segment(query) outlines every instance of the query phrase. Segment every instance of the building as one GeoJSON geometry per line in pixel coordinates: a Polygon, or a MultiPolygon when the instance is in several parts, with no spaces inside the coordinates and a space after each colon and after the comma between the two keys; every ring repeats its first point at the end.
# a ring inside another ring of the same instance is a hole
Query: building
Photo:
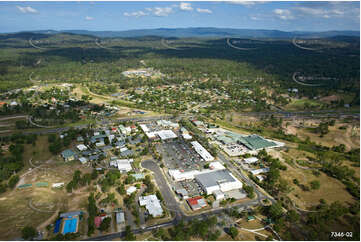
{"type": "Polygon", "coordinates": [[[171,130],[162,130],[155,133],[160,137],[160,138],[163,142],[165,140],[177,138],[177,135],[171,130]]]}
{"type": "Polygon", "coordinates": [[[198,141],[195,141],[191,142],[191,143],[196,152],[206,161],[210,161],[214,160],[214,157],[201,145],[198,141]]]}
{"type": "Polygon", "coordinates": [[[252,164],[258,162],[258,158],[256,157],[249,157],[251,158],[246,158],[242,161],[247,164],[252,164]]]}
{"type": "Polygon", "coordinates": [[[131,163],[135,160],[131,159],[116,159],[118,160],[114,160],[110,161],[110,166],[116,167],[122,172],[128,172],[132,170],[132,168],[131,163]]]}
{"type": "Polygon", "coordinates": [[[154,195],[143,196],[139,197],[139,202],[140,206],[145,206],[148,213],[154,217],[157,217],[162,215],[163,214],[163,210],[161,206],[160,202],[157,197],[157,196],[153,194],[154,195]]]}
{"type": "Polygon", "coordinates": [[[253,174],[251,175],[254,175],[255,176],[262,173],[266,173],[269,172],[269,168],[260,168],[262,169],[257,169],[249,171],[253,174]]]}
{"type": "Polygon", "coordinates": [[[131,195],[133,193],[137,190],[135,186],[130,186],[126,191],[127,195],[131,195]]]}
{"type": "Polygon", "coordinates": [[[75,159],[75,154],[72,150],[68,149],[66,150],[64,150],[61,154],[61,155],[65,161],[71,161],[75,159]]]}
{"type": "Polygon", "coordinates": [[[82,164],[84,164],[89,160],[85,157],[80,157],[79,160],[82,164]]]}
{"type": "Polygon", "coordinates": [[[260,136],[254,134],[252,135],[241,137],[239,137],[238,142],[242,144],[251,150],[260,150],[268,148],[272,148],[279,147],[285,145],[282,143],[277,143],[273,141],[267,140],[260,136]]]}
{"type": "Polygon", "coordinates": [[[191,140],[192,138],[192,136],[187,133],[183,133],[182,136],[185,140],[191,140]]]}
{"type": "Polygon", "coordinates": [[[211,194],[215,191],[219,190],[223,192],[242,188],[242,183],[236,178],[227,170],[223,169],[224,170],[218,170],[207,173],[201,174],[195,176],[196,181],[199,183],[203,190],[206,194],[211,194]]]}
{"type": "Polygon", "coordinates": [[[191,208],[194,212],[195,211],[207,206],[208,205],[206,201],[205,201],[203,197],[199,196],[193,198],[189,198],[186,200],[188,204],[191,208]]]}
{"type": "Polygon", "coordinates": [[[134,173],[136,174],[131,174],[132,177],[134,177],[136,181],[143,180],[145,177],[146,176],[142,173],[134,173]]]}
{"type": "Polygon", "coordinates": [[[190,180],[194,179],[196,175],[208,173],[217,170],[221,170],[226,168],[219,162],[211,162],[209,165],[209,169],[204,169],[201,171],[197,170],[193,170],[187,171],[185,172],[181,170],[171,169],[168,170],[169,175],[173,178],[173,180],[177,181],[190,180]]]}
{"type": "Polygon", "coordinates": [[[70,212],[62,213],[60,214],[60,218],[71,218],[75,216],[79,216],[82,215],[82,211],[72,211],[70,212]]]}
{"type": "Polygon", "coordinates": [[[77,144],[77,148],[79,151],[83,151],[87,150],[87,148],[84,144],[79,144],[78,146],[77,144]]]}
{"type": "Polygon", "coordinates": [[[181,189],[177,189],[176,192],[176,193],[182,197],[184,199],[188,199],[189,197],[189,195],[186,189],[182,188],[181,189]]]}
{"type": "Polygon", "coordinates": [[[146,133],[150,131],[148,127],[147,128],[146,124],[142,124],[138,125],[140,126],[144,133],[146,133]]]}
{"type": "Polygon", "coordinates": [[[54,183],[52,184],[52,188],[60,188],[64,186],[64,182],[60,183],[54,183]]]}
{"type": "Polygon", "coordinates": [[[213,190],[213,194],[216,200],[221,200],[225,198],[225,194],[219,190],[215,190],[214,192],[213,190]]]}
{"type": "Polygon", "coordinates": [[[125,219],[124,212],[120,209],[118,209],[115,211],[116,215],[116,222],[117,224],[121,224],[125,223],[125,219]]]}

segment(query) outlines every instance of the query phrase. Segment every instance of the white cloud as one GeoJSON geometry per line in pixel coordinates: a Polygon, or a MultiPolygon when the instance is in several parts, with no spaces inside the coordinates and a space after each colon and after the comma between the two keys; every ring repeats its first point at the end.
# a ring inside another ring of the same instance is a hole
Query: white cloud
{"type": "Polygon", "coordinates": [[[345,11],[338,9],[330,9],[322,8],[300,7],[296,7],[298,8],[294,8],[294,10],[304,15],[311,15],[315,17],[330,18],[335,17],[339,17],[344,15],[345,13],[345,11]]]}
{"type": "Polygon", "coordinates": [[[294,19],[294,17],[291,12],[290,10],[286,9],[276,9],[272,11],[276,14],[276,16],[279,18],[283,20],[289,20],[294,19]]]}
{"type": "Polygon", "coordinates": [[[307,7],[297,7],[299,8],[294,8],[297,10],[305,14],[316,15],[321,15],[326,14],[326,11],[322,9],[313,8],[307,7]]]}
{"type": "Polygon", "coordinates": [[[209,9],[205,9],[197,8],[196,11],[200,13],[205,13],[212,14],[212,11],[209,9]]]}
{"type": "Polygon", "coordinates": [[[255,16],[251,16],[251,18],[250,16],[251,20],[259,20],[261,19],[255,16]]]}
{"type": "Polygon", "coordinates": [[[136,12],[132,12],[130,13],[126,12],[125,11],[124,16],[131,17],[135,17],[137,18],[143,16],[149,15],[149,14],[142,11],[134,11],[136,12]]]}
{"type": "Polygon", "coordinates": [[[89,21],[94,20],[94,18],[90,16],[86,16],[85,19],[85,20],[89,21]]]}
{"type": "Polygon", "coordinates": [[[191,11],[194,9],[192,8],[190,3],[186,3],[182,2],[179,6],[180,10],[187,11],[191,11]]]}
{"type": "Polygon", "coordinates": [[[173,12],[173,9],[170,7],[156,7],[152,9],[152,13],[156,16],[163,17],[167,16],[173,12]]]}
{"type": "Polygon", "coordinates": [[[239,0],[230,0],[229,3],[238,4],[248,7],[254,6],[256,4],[261,4],[265,2],[261,1],[255,1],[239,0]]]}
{"type": "Polygon", "coordinates": [[[39,12],[35,9],[29,6],[26,7],[16,6],[18,9],[19,10],[23,13],[37,13],[39,12]]]}
{"type": "Polygon", "coordinates": [[[333,9],[335,10],[331,10],[331,13],[338,15],[344,15],[344,11],[339,10],[337,9],[333,9]]]}

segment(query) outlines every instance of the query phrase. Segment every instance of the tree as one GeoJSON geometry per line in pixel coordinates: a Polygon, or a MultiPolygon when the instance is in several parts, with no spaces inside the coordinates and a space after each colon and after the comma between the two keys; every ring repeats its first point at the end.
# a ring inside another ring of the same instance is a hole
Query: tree
{"type": "Polygon", "coordinates": [[[282,217],[283,211],[282,206],[280,202],[277,202],[273,204],[269,207],[268,213],[271,218],[275,220],[279,218],[281,215],[282,217]]]}
{"type": "Polygon", "coordinates": [[[125,240],[128,241],[134,241],[136,238],[134,234],[132,233],[131,228],[128,224],[126,227],[125,234],[125,240]]]}
{"type": "Polygon", "coordinates": [[[238,229],[235,227],[230,227],[228,233],[229,231],[229,235],[233,238],[231,239],[235,239],[237,237],[238,233],[238,229]]]}
{"type": "Polygon", "coordinates": [[[101,223],[99,229],[101,231],[107,231],[109,229],[111,221],[111,218],[110,217],[106,217],[101,223]]]}
{"type": "Polygon", "coordinates": [[[252,199],[252,197],[253,199],[255,195],[254,194],[254,188],[252,186],[244,185],[243,189],[246,191],[248,197],[252,199]]]}
{"type": "Polygon", "coordinates": [[[291,222],[294,223],[298,221],[300,217],[298,213],[294,210],[289,210],[286,215],[286,219],[291,222]]]}
{"type": "Polygon", "coordinates": [[[125,195],[126,193],[125,187],[124,184],[121,184],[118,188],[117,190],[120,195],[125,195]]]}
{"type": "Polygon", "coordinates": [[[25,240],[32,240],[36,235],[37,237],[37,233],[36,229],[31,226],[26,226],[22,229],[21,234],[22,232],[22,238],[25,240]]]}
{"type": "Polygon", "coordinates": [[[14,188],[18,182],[19,180],[19,176],[17,175],[15,175],[11,177],[8,183],[8,185],[10,188],[14,188]]]}
{"type": "Polygon", "coordinates": [[[319,189],[320,187],[320,182],[318,180],[314,180],[310,182],[311,188],[315,190],[319,189]]]}

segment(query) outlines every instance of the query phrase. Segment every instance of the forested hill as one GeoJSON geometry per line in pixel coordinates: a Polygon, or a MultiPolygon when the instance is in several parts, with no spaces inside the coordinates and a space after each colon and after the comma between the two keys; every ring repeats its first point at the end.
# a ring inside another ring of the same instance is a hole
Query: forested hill
{"type": "Polygon", "coordinates": [[[60,30],[62,31],[49,30],[31,31],[35,33],[50,34],[55,34],[61,32],[73,33],[74,34],[91,35],[99,37],[137,37],[148,36],[171,37],[176,37],[180,38],[185,37],[229,37],[252,38],[277,38],[281,39],[298,37],[301,38],[324,38],[338,36],[360,36],[360,31],[336,31],[314,32],[304,32],[298,31],[288,32],[276,30],[241,29],[223,28],[210,28],[168,28],[148,29],[144,29],[120,31],[99,31],[77,30],[60,30]]]}

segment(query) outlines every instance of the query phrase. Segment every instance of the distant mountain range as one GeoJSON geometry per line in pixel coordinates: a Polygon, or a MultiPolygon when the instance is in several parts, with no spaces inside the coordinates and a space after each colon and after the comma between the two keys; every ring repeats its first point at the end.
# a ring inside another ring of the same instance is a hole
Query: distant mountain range
{"type": "Polygon", "coordinates": [[[155,36],[169,38],[173,37],[177,38],[192,37],[229,37],[252,38],[291,38],[299,37],[302,38],[327,38],[337,36],[349,36],[360,37],[360,31],[328,31],[320,32],[294,31],[290,32],[275,30],[238,29],[226,28],[210,28],[168,28],[148,29],[144,29],[120,31],[99,31],[77,30],[63,30],[59,31],[51,30],[29,31],[28,32],[44,34],[70,33],[74,34],[89,35],[102,38],[113,37],[132,37],[155,36]]]}

